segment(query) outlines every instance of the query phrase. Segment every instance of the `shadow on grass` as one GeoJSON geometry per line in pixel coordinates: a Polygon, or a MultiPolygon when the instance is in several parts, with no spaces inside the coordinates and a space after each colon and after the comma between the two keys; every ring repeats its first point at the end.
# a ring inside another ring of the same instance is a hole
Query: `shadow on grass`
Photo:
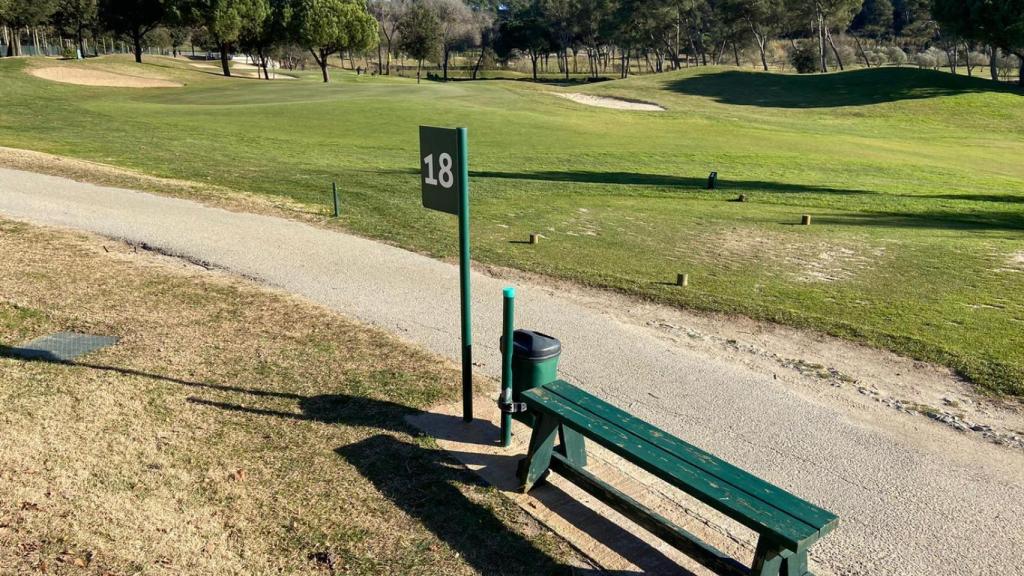
{"type": "Polygon", "coordinates": [[[977,202],[1024,204],[1024,193],[1019,195],[1005,194],[1007,195],[987,194],[950,194],[928,195],[910,195],[904,196],[910,198],[917,198],[931,200],[947,200],[977,202]]]}
{"type": "MultiPolygon", "coordinates": [[[[485,482],[442,450],[424,447],[381,432],[335,450],[382,494],[442,540],[479,573],[578,575],[605,574],[609,572],[562,564],[525,537],[511,530],[494,511],[468,498],[458,486],[486,487],[485,482]]],[[[348,426],[379,429],[416,437],[421,432],[407,422],[405,417],[422,412],[414,408],[392,402],[342,394],[306,396],[292,393],[192,381],[126,368],[63,360],[50,356],[22,357],[18,348],[0,345],[0,356],[35,362],[73,366],[151,379],[199,389],[297,401],[298,413],[189,397],[188,401],[196,405],[249,414],[348,426]]],[[[497,441],[499,431],[492,424],[489,436],[497,441]]],[[[434,418],[446,418],[461,421],[460,417],[434,414],[434,418]]],[[[633,572],[617,572],[623,576],[637,574],[633,572]]],[[[513,454],[503,458],[519,458],[513,454]]],[[[447,426],[456,431],[459,426],[447,426]]]]}
{"type": "MultiPolygon", "coordinates": [[[[454,482],[481,487],[485,486],[482,480],[459,466],[443,451],[423,448],[388,435],[381,434],[338,448],[336,453],[357,469],[377,490],[458,552],[463,559],[482,574],[610,574],[604,571],[561,565],[529,541],[508,530],[501,519],[467,498],[454,482]]],[[[616,572],[623,575],[634,573],[616,572]]]]}
{"type": "Polygon", "coordinates": [[[926,228],[971,231],[1017,231],[1024,230],[1024,212],[932,212],[896,213],[856,213],[815,216],[815,225],[863,226],[877,228],[926,228]]]}
{"type": "MultiPolygon", "coordinates": [[[[705,190],[707,186],[707,177],[691,177],[625,172],[554,171],[517,172],[473,171],[471,177],[522,180],[600,184],[629,185],[688,188],[705,190]]],[[[783,193],[808,193],[854,195],[877,195],[869,191],[763,181],[725,179],[720,176],[717,182],[715,191],[759,191],[783,193]]]]}
{"type": "Polygon", "coordinates": [[[787,108],[822,108],[864,106],[888,102],[985,92],[1022,94],[1018,89],[984,79],[958,76],[939,71],[888,67],[882,68],[861,69],[838,73],[797,75],[744,71],[731,71],[701,74],[669,82],[664,86],[670,90],[689,95],[709,97],[720,103],[734,105],[787,108]]]}

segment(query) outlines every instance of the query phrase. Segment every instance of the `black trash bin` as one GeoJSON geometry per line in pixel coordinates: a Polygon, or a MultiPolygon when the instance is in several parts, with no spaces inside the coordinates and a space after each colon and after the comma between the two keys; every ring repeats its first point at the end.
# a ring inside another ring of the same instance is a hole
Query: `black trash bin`
{"type": "Polygon", "coordinates": [[[557,377],[557,368],[562,346],[558,339],[546,334],[536,331],[520,329],[513,332],[512,377],[513,402],[521,402],[521,392],[554,381],[557,377]]]}

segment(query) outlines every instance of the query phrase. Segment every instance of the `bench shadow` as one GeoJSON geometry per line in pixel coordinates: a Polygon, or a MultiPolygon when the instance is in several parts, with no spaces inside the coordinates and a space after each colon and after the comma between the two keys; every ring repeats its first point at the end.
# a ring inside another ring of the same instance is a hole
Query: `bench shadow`
{"type": "Polygon", "coordinates": [[[465,469],[444,450],[420,447],[383,433],[336,449],[336,453],[354,467],[382,494],[450,546],[481,574],[550,574],[557,575],[638,574],[624,571],[606,571],[560,564],[531,542],[509,530],[501,519],[473,502],[458,487],[458,483],[483,490],[488,485],[475,474],[465,469]],[[396,462],[403,463],[401,467],[416,469],[416,474],[396,473],[396,462]],[[494,543],[495,534],[503,540],[499,543],[494,543]]]}
{"type": "MultiPolygon", "coordinates": [[[[635,572],[602,570],[562,564],[521,534],[510,529],[495,511],[471,500],[459,489],[460,485],[480,489],[488,488],[486,482],[445,451],[402,440],[389,434],[383,433],[334,449],[336,453],[354,467],[386,497],[442,540],[480,573],[576,575],[612,574],[634,576],[635,572]]],[[[419,429],[408,423],[407,417],[425,412],[394,402],[344,394],[305,395],[262,389],[194,381],[127,368],[60,359],[51,355],[22,356],[19,348],[0,345],[0,357],[111,372],[156,380],[199,390],[241,394],[247,397],[295,400],[298,411],[293,412],[219,401],[193,396],[186,399],[194,405],[263,416],[347,426],[376,428],[413,437],[423,436],[419,429]]],[[[493,424],[478,421],[473,424],[496,444],[499,430],[493,424]]],[[[447,425],[453,432],[449,438],[432,434],[434,438],[466,442],[462,434],[455,437],[458,425],[447,425]]],[[[430,413],[431,417],[461,422],[461,417],[430,413]]],[[[501,455],[508,461],[518,460],[519,455],[501,455]]]]}
{"type": "Polygon", "coordinates": [[[868,106],[881,103],[985,92],[1022,94],[1017,88],[981,78],[971,78],[935,71],[896,67],[884,67],[849,71],[830,74],[785,74],[735,70],[695,75],[665,83],[665,89],[687,95],[707,97],[724,104],[747,106],[803,109],[868,106]]]}

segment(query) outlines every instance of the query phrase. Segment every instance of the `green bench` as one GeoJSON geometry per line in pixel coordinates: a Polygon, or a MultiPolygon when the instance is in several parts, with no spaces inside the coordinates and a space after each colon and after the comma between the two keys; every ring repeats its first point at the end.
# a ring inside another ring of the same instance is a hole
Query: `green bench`
{"type": "Polygon", "coordinates": [[[568,479],[649,531],[718,573],[739,574],[802,576],[809,574],[807,556],[809,547],[838,524],[838,517],[636,418],[568,383],[559,380],[521,393],[529,412],[535,419],[527,456],[520,464],[519,472],[523,492],[527,491],[551,470],[568,479]],[[586,469],[585,437],[593,441],[758,533],[759,537],[753,563],[750,568],[686,531],[595,476],[586,469]],[[561,444],[555,448],[556,434],[561,444]]]}

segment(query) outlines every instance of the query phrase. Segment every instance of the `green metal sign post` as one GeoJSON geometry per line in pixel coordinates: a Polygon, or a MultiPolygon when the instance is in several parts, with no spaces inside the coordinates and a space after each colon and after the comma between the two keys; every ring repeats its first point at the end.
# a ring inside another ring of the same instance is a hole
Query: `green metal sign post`
{"type": "Polygon", "coordinates": [[[420,160],[422,201],[424,207],[456,215],[459,221],[462,360],[463,416],[466,423],[473,420],[471,298],[470,253],[470,227],[467,129],[463,128],[452,129],[420,126],[420,160]]]}

